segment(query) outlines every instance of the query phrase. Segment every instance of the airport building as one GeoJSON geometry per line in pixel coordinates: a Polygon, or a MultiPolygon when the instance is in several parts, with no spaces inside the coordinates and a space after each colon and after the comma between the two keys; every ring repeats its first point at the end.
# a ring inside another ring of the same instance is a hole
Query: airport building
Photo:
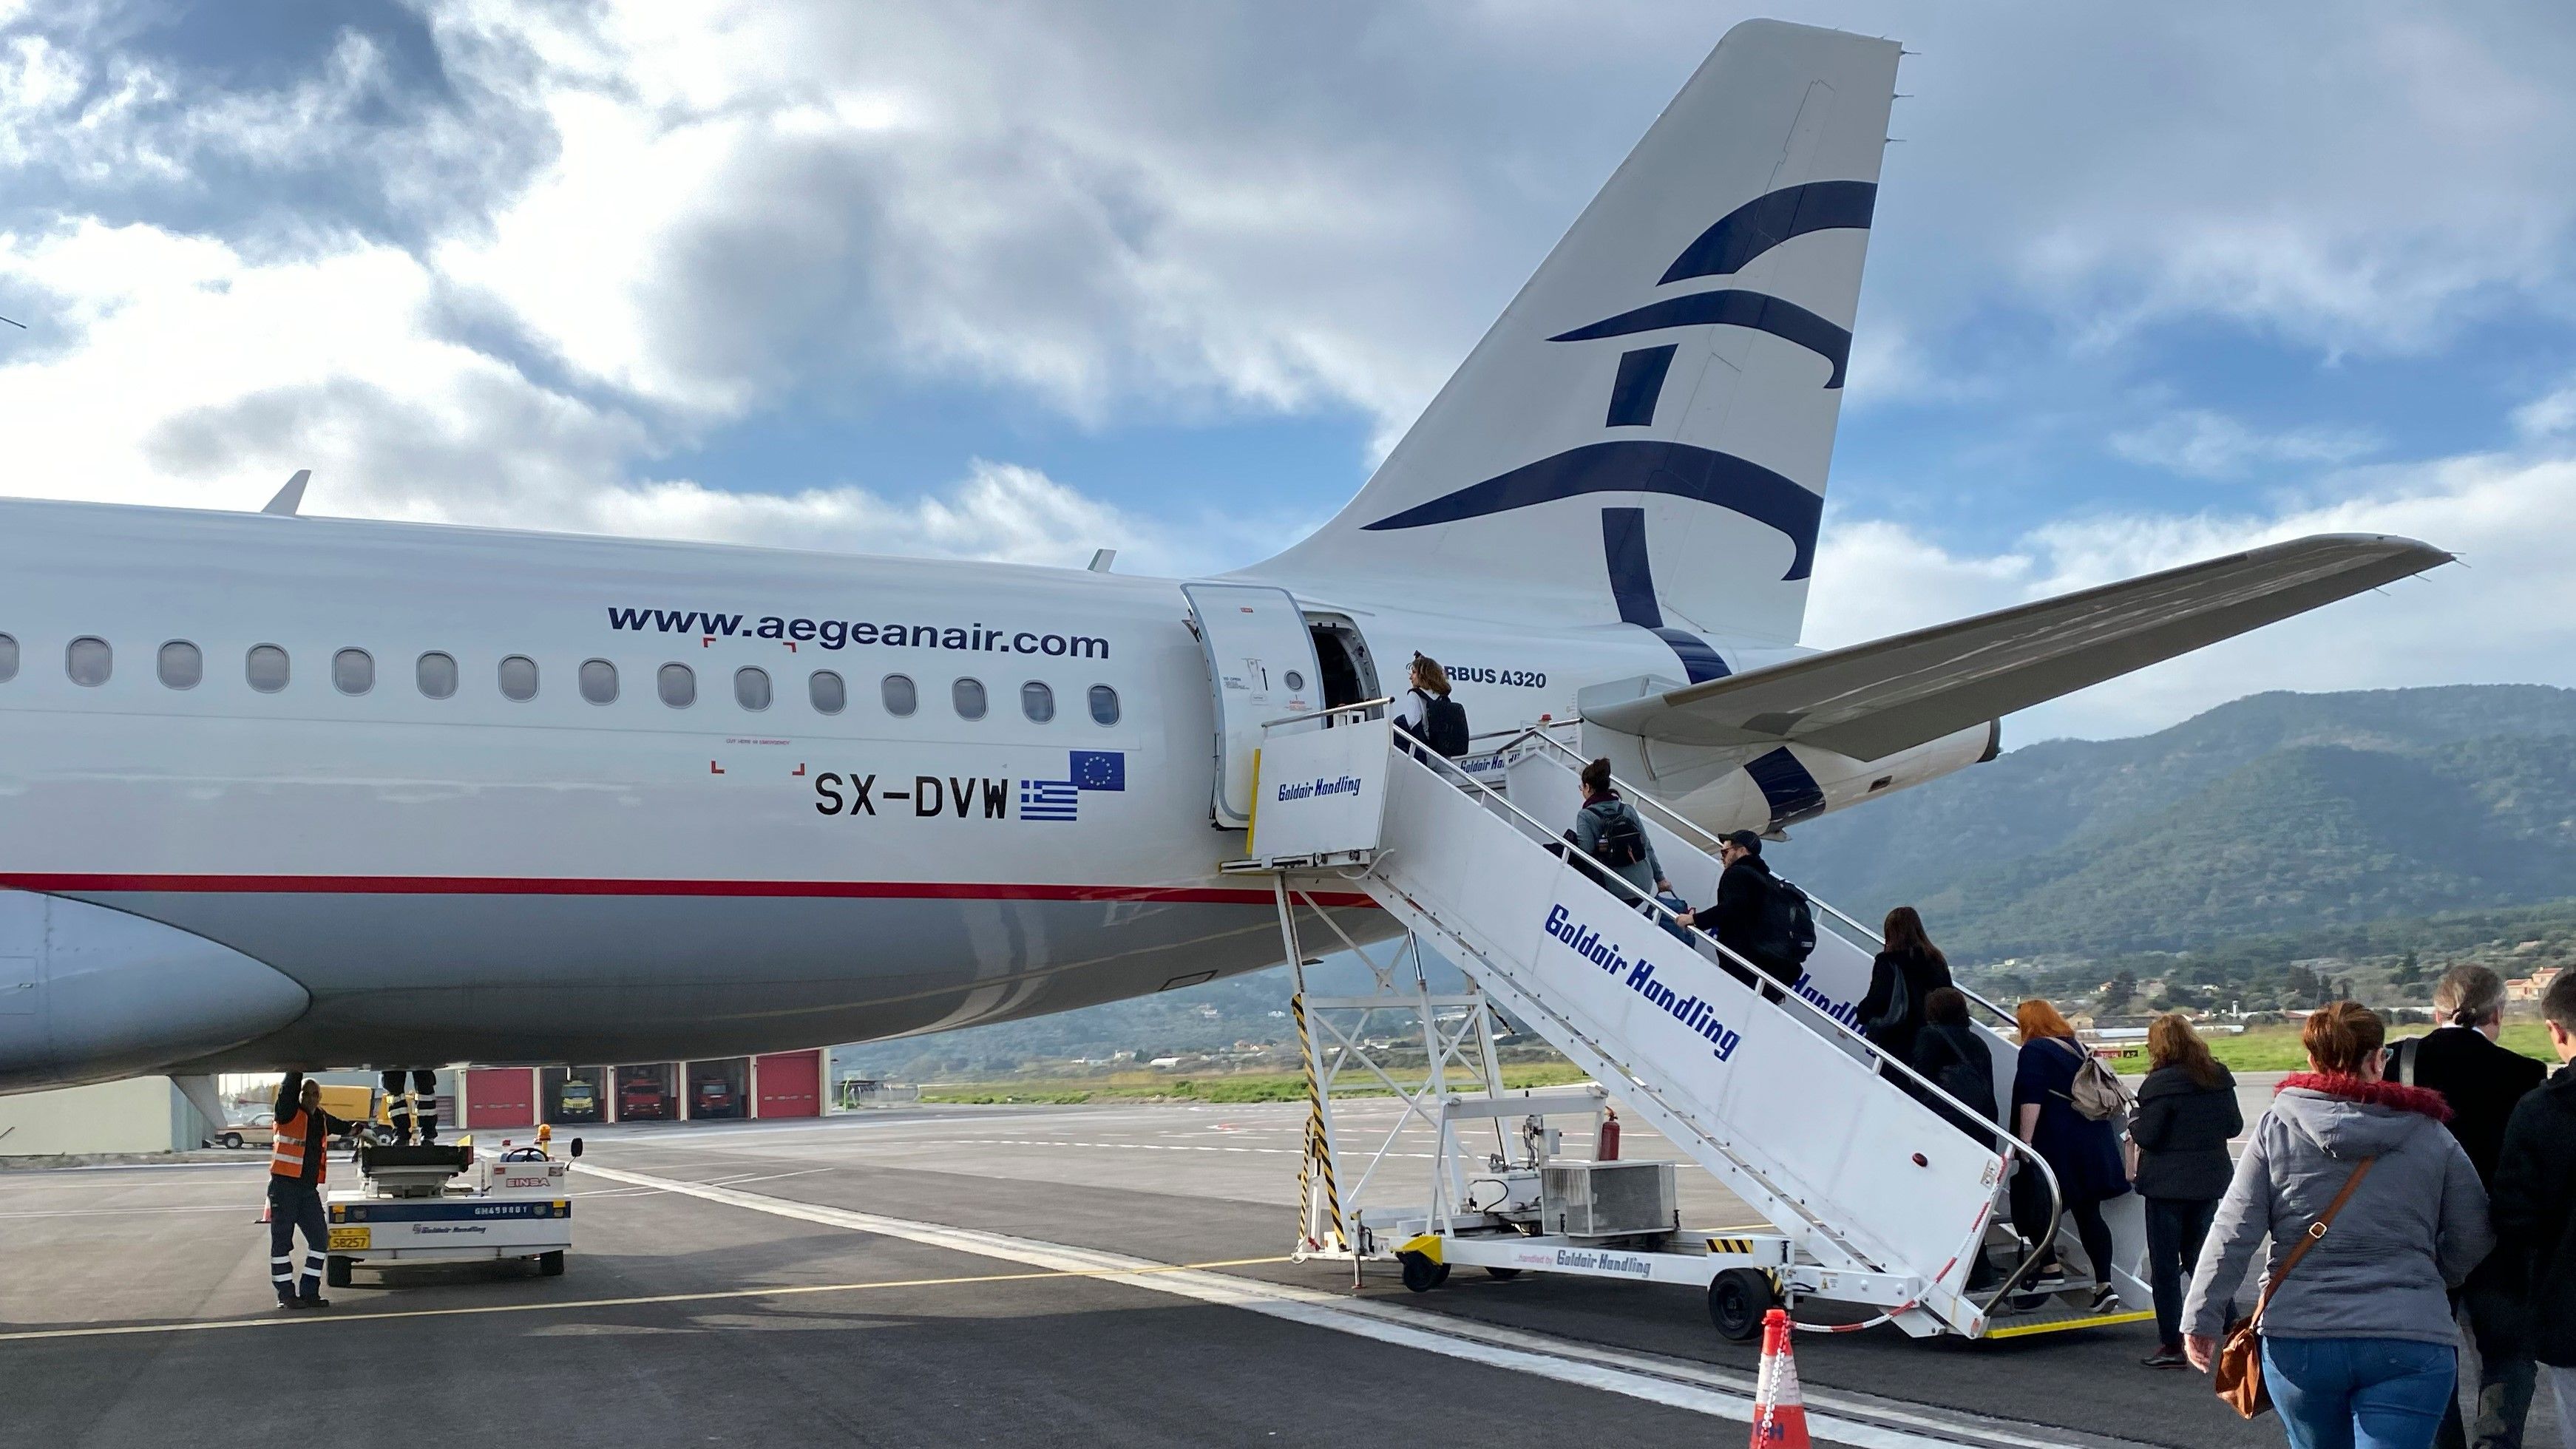
{"type": "Polygon", "coordinates": [[[214,1130],[167,1076],[147,1076],[106,1083],[0,1097],[0,1157],[40,1157],[159,1153],[195,1149],[214,1130]]]}
{"type": "Polygon", "coordinates": [[[534,1127],[541,1121],[557,1126],[643,1122],[797,1118],[819,1116],[825,1109],[823,1049],[745,1057],[565,1068],[470,1067],[463,1070],[455,1122],[460,1130],[479,1131],[534,1127]]]}

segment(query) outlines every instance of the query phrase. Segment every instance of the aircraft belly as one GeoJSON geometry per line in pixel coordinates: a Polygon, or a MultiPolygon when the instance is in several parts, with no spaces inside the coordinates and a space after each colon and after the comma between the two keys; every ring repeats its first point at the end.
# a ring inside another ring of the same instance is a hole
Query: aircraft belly
{"type": "MultiPolygon", "coordinates": [[[[145,893],[85,897],[232,944],[308,984],[313,1007],[289,1028],[191,1066],[209,1071],[301,1063],[343,1065],[396,1061],[601,1062],[718,1056],[876,1038],[1057,1012],[1274,965],[1280,958],[1275,912],[1257,891],[1238,901],[1107,901],[663,896],[145,893]]],[[[1374,908],[1336,911],[1344,929],[1363,942],[1389,936],[1393,923],[1374,908]]]]}

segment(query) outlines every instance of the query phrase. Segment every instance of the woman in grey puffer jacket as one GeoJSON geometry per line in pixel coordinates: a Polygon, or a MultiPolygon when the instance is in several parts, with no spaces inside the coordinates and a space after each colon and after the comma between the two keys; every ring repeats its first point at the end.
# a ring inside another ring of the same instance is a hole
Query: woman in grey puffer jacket
{"type": "Polygon", "coordinates": [[[2265,1380],[2294,1449],[2343,1444],[2363,1449],[2427,1449],[2454,1388],[2456,1335],[2447,1296],[2492,1247],[2486,1202],[2473,1165],[2443,1123],[2450,1112],[2438,1093],[2379,1080],[2384,1029],[2377,1016],[2355,1003],[2342,1001],[2311,1014],[2302,1035],[2313,1071],[2287,1077],[2239,1163],[2203,1247],[2183,1316],[2186,1352],[2205,1371],[2214,1357],[2228,1300],[2259,1240],[2271,1236],[2269,1274],[2325,1211],[2364,1160],[2374,1164],[2330,1227],[2274,1295],[2259,1324],[2265,1380]]]}

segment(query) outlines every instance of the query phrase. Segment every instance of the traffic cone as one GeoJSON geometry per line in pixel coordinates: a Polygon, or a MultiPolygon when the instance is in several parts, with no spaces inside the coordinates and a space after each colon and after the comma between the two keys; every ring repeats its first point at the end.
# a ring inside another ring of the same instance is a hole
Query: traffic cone
{"type": "Polygon", "coordinates": [[[1766,1315],[1750,1442],[1751,1449],[1811,1449],[1799,1386],[1790,1346],[1791,1326],[1786,1311],[1774,1307],[1766,1315]]]}

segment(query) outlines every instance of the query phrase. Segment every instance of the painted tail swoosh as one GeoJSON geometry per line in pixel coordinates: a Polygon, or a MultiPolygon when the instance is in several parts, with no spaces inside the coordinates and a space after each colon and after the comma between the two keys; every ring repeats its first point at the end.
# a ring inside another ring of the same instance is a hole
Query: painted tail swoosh
{"type": "Polygon", "coordinates": [[[1761,330],[1821,355],[1832,365],[1825,388],[1842,388],[1852,334],[1827,319],[1794,304],[1756,292],[1728,289],[1663,299],[1548,339],[1557,342],[1583,341],[1679,327],[1713,324],[1761,330]]]}
{"type": "Polygon", "coordinates": [[[1733,274],[1770,249],[1798,235],[1828,229],[1867,229],[1873,217],[1876,183],[1844,180],[1811,182],[1774,191],[1743,204],[1703,232],[1681,254],[1658,282],[1662,285],[1697,277],[1733,274]]]}
{"type": "Polygon", "coordinates": [[[1371,531],[1413,528],[1460,521],[1595,493],[1657,493],[1691,499],[1736,512],[1779,531],[1790,539],[1796,549],[1784,582],[1810,577],[1823,498],[1784,476],[1733,455],[1681,443],[1623,439],[1576,447],[1430,500],[1363,526],[1371,531]]]}

